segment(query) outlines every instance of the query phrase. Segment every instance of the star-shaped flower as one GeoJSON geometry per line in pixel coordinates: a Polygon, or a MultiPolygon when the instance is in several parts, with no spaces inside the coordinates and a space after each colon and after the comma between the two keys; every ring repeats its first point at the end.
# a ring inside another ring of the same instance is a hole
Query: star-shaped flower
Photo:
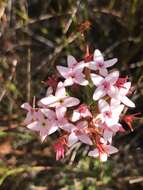
{"type": "Polygon", "coordinates": [[[79,64],[77,61],[73,56],[69,55],[67,59],[68,65],[68,67],[61,66],[57,66],[57,69],[61,75],[65,78],[64,85],[66,86],[70,86],[74,84],[74,83],[84,86],[88,85],[88,81],[85,79],[85,75],[83,73],[84,66],[83,62],[79,62],[79,64]]]}
{"type": "Polygon", "coordinates": [[[109,145],[101,144],[97,146],[99,147],[93,150],[88,153],[89,156],[97,158],[95,157],[99,157],[100,161],[103,162],[107,161],[108,156],[117,152],[118,152],[118,149],[113,146],[109,145]]]}
{"type": "Polygon", "coordinates": [[[55,108],[56,109],[56,113],[58,120],[60,120],[64,118],[66,112],[68,107],[72,107],[78,105],[80,103],[79,99],[78,99],[74,97],[67,96],[64,85],[62,82],[59,82],[55,93],[55,97],[54,95],[51,95],[47,97],[41,99],[40,101],[42,104],[52,108],[55,108]]]}
{"type": "Polygon", "coordinates": [[[88,67],[92,70],[99,70],[99,74],[103,76],[107,76],[108,72],[107,68],[112,66],[118,61],[117,58],[109,59],[111,60],[104,61],[104,58],[101,52],[97,49],[94,51],[93,61],[92,61],[88,63],[88,67]]]}
{"type": "Polygon", "coordinates": [[[91,74],[91,78],[93,82],[94,85],[97,86],[97,87],[93,95],[93,99],[96,100],[98,100],[106,95],[108,95],[112,98],[116,98],[118,92],[115,86],[114,85],[118,79],[119,75],[119,72],[117,71],[115,71],[111,73],[104,78],[101,76],[93,73],[91,74]]]}

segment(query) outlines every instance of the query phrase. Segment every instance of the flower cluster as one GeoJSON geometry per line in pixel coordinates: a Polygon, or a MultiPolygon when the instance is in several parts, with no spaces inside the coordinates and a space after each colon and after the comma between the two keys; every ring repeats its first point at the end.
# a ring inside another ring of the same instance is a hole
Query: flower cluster
{"type": "Polygon", "coordinates": [[[21,107],[27,110],[27,115],[24,122],[28,129],[39,133],[41,141],[43,142],[47,136],[56,132],[58,137],[57,141],[54,145],[57,160],[64,157],[66,150],[79,141],[92,147],[88,154],[88,156],[97,157],[102,161],[106,161],[111,154],[115,153],[119,150],[112,145],[112,139],[115,134],[119,132],[125,132],[120,122],[122,119],[132,128],[131,124],[132,118],[131,116],[126,116],[122,113],[125,107],[135,107],[135,105],[128,97],[131,93],[131,82],[128,82],[128,77],[122,78],[119,75],[119,71],[115,70],[109,71],[108,68],[112,66],[117,62],[116,58],[105,61],[101,52],[96,49],[93,54],[94,55],[87,54],[82,61],[78,62],[73,56],[69,55],[67,58],[67,67],[63,66],[57,66],[57,70],[64,79],[65,80],[57,80],[57,78],[51,77],[49,78],[48,85],[49,85],[46,96],[39,101],[36,107],[31,107],[28,103],[24,103],[21,107]]]}

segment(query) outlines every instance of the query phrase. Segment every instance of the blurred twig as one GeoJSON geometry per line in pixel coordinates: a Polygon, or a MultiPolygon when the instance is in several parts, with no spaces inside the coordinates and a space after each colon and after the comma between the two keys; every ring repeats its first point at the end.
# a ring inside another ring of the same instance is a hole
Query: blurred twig
{"type": "Polygon", "coordinates": [[[73,19],[75,16],[79,8],[81,1],[82,0],[78,0],[76,3],[76,5],[73,9],[72,11],[72,15],[71,15],[69,20],[68,21],[63,32],[65,35],[67,33],[72,23],[73,19]]]}
{"type": "Polygon", "coordinates": [[[62,39],[60,45],[56,47],[52,55],[51,55],[44,59],[44,61],[38,66],[40,67],[37,67],[35,72],[34,75],[40,70],[48,63],[46,62],[50,62],[51,69],[53,67],[56,60],[59,55],[66,46],[74,41],[79,37],[79,33],[76,33],[76,34],[69,37],[65,40],[66,42],[65,44],[62,39]]]}
{"type": "Polygon", "coordinates": [[[110,53],[116,48],[120,45],[126,42],[130,42],[139,43],[141,41],[141,37],[131,38],[133,37],[130,37],[123,39],[119,41],[114,42],[111,46],[107,48],[104,52],[105,55],[110,53]]]}
{"type": "Polygon", "coordinates": [[[44,37],[34,33],[34,32],[27,28],[24,28],[22,31],[27,34],[34,39],[38,41],[43,44],[44,44],[49,47],[52,48],[54,48],[54,46],[53,42],[52,42],[46,38],[44,38],[44,37]]]}
{"type": "Polygon", "coordinates": [[[143,182],[143,176],[139,176],[141,177],[137,177],[133,179],[130,179],[129,182],[131,184],[143,182]]]}
{"type": "MultiPolygon", "coordinates": [[[[12,81],[15,74],[17,64],[17,60],[13,60],[11,72],[11,74],[8,79],[7,82],[11,82],[12,81]]],[[[0,102],[1,102],[7,92],[7,88],[5,85],[4,88],[3,88],[1,93],[0,96],[0,102]]]]}
{"type": "Polygon", "coordinates": [[[3,16],[5,11],[6,3],[2,1],[0,1],[0,20],[3,16]]]}
{"type": "Polygon", "coordinates": [[[6,178],[12,175],[16,175],[24,172],[30,172],[35,171],[33,172],[38,172],[42,170],[49,169],[50,167],[39,166],[35,166],[31,167],[25,166],[27,167],[22,167],[10,169],[6,168],[1,168],[0,175],[2,173],[3,174],[1,178],[0,179],[0,186],[6,178]]]}
{"type": "Polygon", "coordinates": [[[63,13],[59,14],[49,14],[43,15],[36,19],[29,19],[27,22],[23,24],[19,23],[14,27],[14,30],[18,30],[24,28],[28,25],[35,24],[35,23],[47,20],[51,19],[55,17],[61,17],[69,14],[70,15],[73,13],[69,11],[69,12],[62,14],[63,13]]]}
{"type": "Polygon", "coordinates": [[[30,102],[31,94],[31,51],[29,47],[28,52],[27,66],[27,101],[30,102]]]}
{"type": "Polygon", "coordinates": [[[102,13],[111,15],[116,17],[121,18],[122,15],[121,12],[112,10],[112,11],[109,9],[102,8],[100,9],[95,8],[93,11],[96,13],[102,13]]]}
{"type": "Polygon", "coordinates": [[[77,143],[75,149],[74,149],[70,160],[69,165],[73,165],[73,163],[74,161],[79,148],[80,148],[81,144],[82,143],[77,143]]]}
{"type": "MultiPolygon", "coordinates": [[[[64,41],[62,38],[61,40],[58,47],[56,47],[53,53],[49,58],[49,56],[43,61],[39,67],[37,67],[36,72],[40,70],[42,67],[46,65],[48,61],[50,62],[50,66],[53,67],[56,60],[58,56],[61,52],[67,45],[71,43],[78,37],[80,33],[78,32],[75,34],[73,34],[66,39],[65,37],[64,41]]],[[[73,18],[77,12],[80,7],[80,3],[81,1],[79,0],[76,5],[76,9],[75,7],[71,18],[70,17],[67,25],[64,31],[63,30],[63,34],[66,34],[67,33],[69,28],[72,23],[73,18]]]]}

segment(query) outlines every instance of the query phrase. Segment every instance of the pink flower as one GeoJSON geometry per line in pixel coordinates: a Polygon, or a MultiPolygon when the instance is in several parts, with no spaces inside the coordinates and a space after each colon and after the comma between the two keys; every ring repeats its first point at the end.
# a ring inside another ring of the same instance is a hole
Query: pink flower
{"type": "Polygon", "coordinates": [[[117,92],[118,92],[115,86],[114,85],[118,79],[119,75],[119,72],[117,71],[115,71],[111,73],[104,78],[103,77],[93,73],[91,74],[91,78],[95,86],[97,86],[97,87],[93,95],[93,99],[96,100],[98,100],[106,95],[108,95],[113,98],[114,97],[116,97],[117,92]]]}
{"type": "Polygon", "coordinates": [[[119,117],[124,108],[124,105],[115,105],[113,101],[112,102],[112,98],[109,106],[108,102],[103,99],[100,99],[98,102],[98,107],[100,112],[99,116],[104,124],[104,122],[108,125],[106,126],[111,126],[117,124],[119,120],[119,117]]]}
{"type": "Polygon", "coordinates": [[[107,161],[108,156],[117,152],[118,152],[118,149],[113,146],[109,145],[102,144],[98,144],[98,147],[97,148],[93,150],[88,153],[89,156],[97,158],[95,157],[99,157],[100,161],[103,162],[107,161]]]}
{"type": "Polygon", "coordinates": [[[119,88],[123,88],[125,83],[127,82],[128,78],[128,76],[123,78],[120,77],[117,81],[115,85],[116,86],[119,88]]]}
{"type": "Polygon", "coordinates": [[[53,76],[47,78],[49,79],[45,82],[49,85],[47,86],[54,88],[52,89],[56,89],[58,82],[58,77],[55,75],[51,75],[53,76]]]}
{"type": "Polygon", "coordinates": [[[53,111],[52,111],[48,109],[41,109],[41,112],[39,112],[38,116],[36,121],[33,122],[28,125],[27,124],[27,128],[33,131],[39,132],[40,134],[41,141],[43,142],[47,136],[52,134],[53,133],[58,130],[58,123],[57,123],[55,119],[54,121],[53,114],[54,114],[53,111]],[[48,117],[45,117],[42,112],[47,113],[48,117]]]}
{"type": "Polygon", "coordinates": [[[117,58],[111,59],[106,61],[105,62],[102,54],[97,48],[94,52],[93,61],[89,62],[88,67],[92,70],[99,70],[99,74],[103,76],[107,76],[108,72],[107,68],[112,66],[117,62],[117,58]]]}
{"type": "Polygon", "coordinates": [[[67,131],[71,130],[74,126],[73,124],[69,122],[67,118],[63,118],[60,120],[59,121],[56,114],[53,110],[47,109],[41,109],[42,112],[48,119],[52,124],[52,126],[59,126],[57,127],[63,130],[67,131]]]}
{"type": "Polygon", "coordinates": [[[70,57],[69,55],[67,59],[68,65],[68,67],[61,66],[57,66],[57,69],[61,75],[65,78],[64,85],[66,86],[70,86],[74,84],[74,83],[84,86],[88,85],[88,81],[85,79],[85,75],[82,73],[84,68],[84,64],[81,62],[78,63],[74,57],[70,55],[70,57]]]}
{"type": "Polygon", "coordinates": [[[132,123],[135,119],[139,119],[139,117],[135,117],[141,114],[139,113],[134,113],[136,114],[126,115],[124,116],[123,119],[126,124],[127,124],[131,131],[133,131],[132,123]]]}
{"type": "Polygon", "coordinates": [[[118,131],[123,132],[125,131],[122,126],[122,125],[118,123],[113,125],[109,126],[104,123],[102,126],[103,130],[103,137],[106,142],[112,143],[113,134],[114,136],[118,131]]]}
{"type": "Polygon", "coordinates": [[[115,90],[119,92],[116,93],[116,97],[113,97],[116,99],[113,101],[116,101],[116,103],[120,104],[121,102],[127,106],[130,107],[135,107],[134,101],[133,103],[126,95],[129,93],[131,86],[131,82],[127,82],[121,85],[123,86],[119,88],[116,87],[117,90],[115,90]]]}
{"type": "Polygon", "coordinates": [[[72,127],[73,128],[68,128],[67,130],[70,134],[68,138],[68,145],[71,146],[77,142],[78,141],[80,141],[86,144],[91,145],[92,145],[92,142],[90,138],[87,133],[87,131],[88,123],[85,121],[80,121],[82,122],[78,122],[77,125],[72,127]]]}
{"type": "Polygon", "coordinates": [[[40,102],[44,105],[49,106],[47,107],[52,107],[56,109],[56,113],[58,120],[64,119],[63,118],[66,112],[68,107],[72,107],[78,105],[80,102],[77,98],[68,96],[66,94],[65,88],[62,82],[59,82],[56,90],[55,96],[53,95],[51,95],[40,100],[40,102]]]}
{"type": "Polygon", "coordinates": [[[26,124],[26,125],[36,120],[38,116],[39,112],[39,108],[32,108],[30,104],[29,103],[25,103],[21,105],[21,109],[22,108],[28,111],[27,116],[26,114],[26,119],[24,120],[24,124],[26,124]]]}
{"type": "Polygon", "coordinates": [[[67,144],[65,138],[60,138],[57,143],[54,144],[54,149],[56,152],[56,160],[60,160],[60,159],[64,158],[65,151],[65,147],[67,144]]]}
{"type": "Polygon", "coordinates": [[[89,50],[89,46],[87,44],[86,46],[86,52],[84,58],[85,68],[87,66],[86,63],[88,64],[89,62],[93,60],[93,56],[90,52],[89,50]]]}
{"type": "Polygon", "coordinates": [[[53,89],[50,85],[50,88],[49,86],[46,92],[46,96],[52,95],[53,91],[53,89]]]}
{"type": "Polygon", "coordinates": [[[86,55],[84,57],[85,66],[88,66],[89,64],[89,62],[93,61],[93,55],[89,53],[86,53],[86,55]],[[86,63],[87,63],[87,64],[86,65],[86,63]]]}
{"type": "Polygon", "coordinates": [[[77,121],[82,118],[92,117],[92,115],[87,106],[88,105],[82,104],[78,107],[78,108],[73,111],[73,114],[71,120],[73,122],[77,121]]]}

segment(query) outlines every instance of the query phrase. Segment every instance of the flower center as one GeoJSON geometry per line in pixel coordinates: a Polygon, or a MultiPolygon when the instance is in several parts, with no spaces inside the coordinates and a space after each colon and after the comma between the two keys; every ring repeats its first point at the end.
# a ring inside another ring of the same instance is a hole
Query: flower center
{"type": "Polygon", "coordinates": [[[107,111],[106,113],[105,111],[105,115],[108,117],[112,117],[112,112],[111,111],[107,111]]]}
{"type": "Polygon", "coordinates": [[[81,113],[85,113],[87,109],[88,108],[84,105],[81,105],[79,108],[79,112],[81,113]]]}
{"type": "Polygon", "coordinates": [[[104,89],[110,89],[110,83],[106,81],[103,82],[104,89]]]}
{"type": "Polygon", "coordinates": [[[98,64],[97,64],[99,68],[102,68],[104,66],[103,62],[98,62],[98,64]]]}
{"type": "Polygon", "coordinates": [[[74,130],[74,131],[77,136],[80,135],[82,135],[82,131],[77,129],[74,130]]]}
{"type": "Polygon", "coordinates": [[[61,104],[65,101],[62,99],[60,99],[59,102],[61,104]]]}
{"type": "Polygon", "coordinates": [[[68,77],[75,78],[75,73],[74,75],[73,71],[70,71],[68,75],[70,76],[68,77]]]}
{"type": "Polygon", "coordinates": [[[47,126],[45,122],[42,122],[42,127],[46,128],[45,127],[47,126]]]}
{"type": "Polygon", "coordinates": [[[124,77],[126,78],[119,78],[116,83],[116,86],[119,88],[125,88],[124,85],[127,81],[128,79],[128,77],[124,77]]]}

